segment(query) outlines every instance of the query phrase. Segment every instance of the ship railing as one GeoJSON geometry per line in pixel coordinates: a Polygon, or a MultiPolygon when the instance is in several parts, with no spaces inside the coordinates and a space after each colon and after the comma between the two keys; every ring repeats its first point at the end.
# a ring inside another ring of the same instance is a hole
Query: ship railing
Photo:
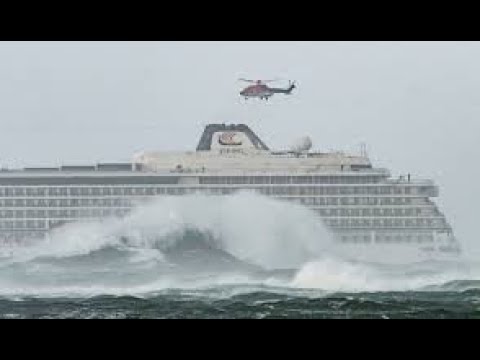
{"type": "Polygon", "coordinates": [[[392,184],[407,184],[418,185],[431,186],[435,185],[434,181],[430,179],[415,178],[415,179],[409,178],[411,179],[405,178],[400,178],[396,179],[390,179],[386,180],[387,183],[392,184]]]}

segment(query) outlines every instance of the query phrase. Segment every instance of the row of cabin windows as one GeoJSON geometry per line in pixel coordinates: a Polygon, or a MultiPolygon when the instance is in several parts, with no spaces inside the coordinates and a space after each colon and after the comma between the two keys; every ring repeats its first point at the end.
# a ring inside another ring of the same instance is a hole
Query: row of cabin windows
{"type": "Polygon", "coordinates": [[[93,206],[112,207],[128,207],[132,206],[132,202],[129,198],[109,199],[101,198],[99,199],[92,198],[88,199],[28,199],[6,200],[0,200],[0,209],[3,207],[89,207],[93,206]]]}
{"type": "Polygon", "coordinates": [[[416,190],[418,188],[394,186],[376,186],[354,187],[347,187],[343,186],[339,187],[331,186],[327,187],[313,186],[310,187],[306,186],[297,187],[293,186],[287,187],[276,187],[258,188],[259,191],[267,195],[283,194],[300,195],[353,195],[408,195],[425,194],[416,190]]]}
{"type": "MultiPolygon", "coordinates": [[[[436,209],[428,208],[384,208],[374,209],[370,208],[358,209],[348,209],[337,208],[333,209],[316,209],[315,211],[322,216],[368,217],[375,216],[396,216],[400,217],[405,216],[439,216],[440,214],[436,209]]],[[[31,217],[44,217],[55,211],[68,211],[72,212],[77,210],[65,210],[51,209],[55,207],[65,208],[74,207],[99,207],[108,208],[103,210],[109,211],[108,207],[120,210],[122,207],[129,210],[131,204],[124,203],[120,206],[112,205],[112,202],[105,200],[82,200],[80,206],[77,202],[69,201],[65,204],[63,200],[53,200],[54,204],[42,210],[0,210],[0,218],[31,217]]],[[[83,211],[89,210],[87,209],[80,209],[83,211]]],[[[40,204],[39,207],[46,207],[40,204]]]]}
{"type": "Polygon", "coordinates": [[[212,176],[208,176],[200,177],[200,184],[278,184],[361,184],[376,183],[386,178],[383,176],[374,176],[370,175],[362,176],[317,176],[311,175],[313,176],[220,176],[216,177],[212,176]]]}
{"type": "Polygon", "coordinates": [[[54,196],[56,197],[79,196],[123,196],[146,195],[150,195],[165,194],[165,188],[146,187],[55,187],[47,188],[37,187],[33,188],[15,187],[9,188],[0,188],[0,197],[50,197],[54,196]]]}
{"type": "Polygon", "coordinates": [[[398,197],[396,198],[383,198],[363,197],[359,198],[353,197],[344,197],[340,198],[334,197],[312,197],[310,198],[288,198],[290,199],[304,205],[320,206],[339,205],[369,205],[373,206],[378,205],[403,205],[422,204],[425,202],[421,199],[403,198],[398,197]]]}
{"type": "Polygon", "coordinates": [[[20,232],[15,230],[10,232],[6,229],[2,229],[0,233],[0,244],[22,244],[25,240],[36,239],[43,239],[45,235],[45,228],[40,227],[36,226],[33,228],[25,228],[27,227],[20,228],[26,230],[20,232]]]}
{"type": "Polygon", "coordinates": [[[342,235],[339,240],[344,243],[371,243],[374,237],[376,243],[428,243],[434,241],[434,236],[431,234],[418,234],[414,235],[408,234],[395,234],[384,235],[378,234],[373,237],[370,234],[366,235],[342,235]]]}
{"type": "Polygon", "coordinates": [[[11,219],[34,218],[83,218],[117,216],[122,216],[128,213],[130,209],[119,209],[115,208],[107,209],[80,209],[42,210],[20,210],[14,211],[10,210],[4,211],[0,211],[0,219],[11,219]]]}
{"type": "MultiPolygon", "coordinates": [[[[170,188],[160,187],[81,187],[29,188],[13,188],[0,188],[0,197],[73,197],[77,196],[81,197],[92,196],[142,196],[163,195],[167,194],[174,195],[186,193],[194,191],[201,191],[206,189],[201,187],[184,189],[179,187],[170,188]]],[[[253,189],[267,195],[283,194],[298,195],[405,195],[413,195],[417,194],[426,195],[428,191],[422,188],[414,188],[407,186],[388,186],[342,187],[301,186],[297,187],[293,186],[283,187],[280,186],[276,187],[262,187],[253,189]]],[[[224,193],[230,193],[236,189],[213,188],[208,190],[224,193]]]]}
{"type": "MultiPolygon", "coordinates": [[[[342,195],[346,196],[359,195],[418,195],[427,196],[431,195],[426,191],[417,189],[417,188],[393,186],[365,187],[339,187],[301,186],[297,187],[293,186],[277,186],[267,187],[251,188],[251,189],[267,196],[274,195],[303,196],[335,196],[342,195]]],[[[190,190],[199,191],[205,191],[217,194],[229,194],[239,189],[237,188],[213,188],[207,189],[197,188],[190,190]]],[[[186,190],[180,189],[180,193],[186,190]]]]}
{"type": "MultiPolygon", "coordinates": [[[[441,227],[446,225],[444,219],[377,219],[373,220],[369,219],[324,219],[325,224],[332,227],[346,228],[367,227],[375,228],[404,227],[423,227],[428,228],[434,226],[441,227]]],[[[95,210],[90,211],[80,210],[62,210],[60,211],[50,211],[47,218],[53,218],[69,220],[84,218],[92,218],[114,216],[120,216],[125,215],[125,211],[117,211],[95,210]]],[[[16,217],[15,220],[0,220],[0,229],[17,229],[43,227],[44,221],[40,220],[35,220],[23,219],[16,217]]]]}
{"type": "Polygon", "coordinates": [[[349,228],[362,227],[377,228],[402,227],[406,228],[411,227],[443,227],[448,226],[443,218],[431,219],[427,218],[411,219],[359,219],[336,219],[324,218],[323,221],[327,226],[343,228],[349,228]]]}
{"type": "Polygon", "coordinates": [[[424,215],[431,214],[430,209],[414,208],[390,208],[372,209],[368,208],[366,209],[320,209],[316,210],[320,215],[325,216],[351,216],[358,217],[365,216],[363,217],[378,216],[419,216],[424,215]]]}
{"type": "Polygon", "coordinates": [[[420,234],[418,235],[376,235],[375,240],[376,243],[397,243],[401,242],[408,243],[428,243],[434,241],[434,236],[431,234],[420,234]]]}
{"type": "Polygon", "coordinates": [[[424,199],[419,198],[415,199],[409,198],[389,198],[359,197],[344,197],[340,198],[336,197],[312,197],[310,198],[288,198],[288,199],[304,205],[319,206],[353,206],[351,205],[359,206],[374,206],[397,205],[428,205],[428,202],[424,199]]]}
{"type": "MultiPolygon", "coordinates": [[[[202,188],[187,188],[175,187],[171,188],[159,187],[114,187],[110,188],[94,187],[74,188],[63,187],[59,188],[12,188],[4,189],[0,188],[0,197],[63,197],[86,197],[97,196],[101,197],[112,196],[144,196],[167,195],[180,195],[197,191],[202,191],[202,188]]],[[[0,206],[2,200],[0,198],[0,206]]]]}
{"type": "MultiPolygon", "coordinates": [[[[126,197],[124,198],[62,198],[10,199],[0,199],[0,208],[23,207],[90,207],[94,206],[105,207],[131,207],[133,203],[131,198],[126,197]]],[[[282,199],[296,202],[304,205],[317,206],[349,206],[353,205],[360,206],[416,205],[429,205],[428,200],[421,198],[409,198],[395,197],[396,198],[385,197],[300,197],[290,196],[282,199]]]]}
{"type": "Polygon", "coordinates": [[[371,235],[344,235],[339,239],[344,243],[367,243],[371,242],[371,235]]]}
{"type": "Polygon", "coordinates": [[[45,229],[46,227],[46,222],[41,220],[17,220],[15,221],[0,221],[0,230],[6,230],[27,229],[45,229]]]}

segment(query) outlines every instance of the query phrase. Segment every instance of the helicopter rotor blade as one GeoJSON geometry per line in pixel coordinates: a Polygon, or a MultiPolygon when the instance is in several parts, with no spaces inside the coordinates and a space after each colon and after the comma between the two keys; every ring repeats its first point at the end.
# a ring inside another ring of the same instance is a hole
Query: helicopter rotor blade
{"type": "Polygon", "coordinates": [[[261,81],[264,83],[268,83],[280,81],[283,79],[277,78],[276,79],[264,80],[261,81]]]}
{"type": "Polygon", "coordinates": [[[258,81],[252,80],[241,78],[238,80],[241,81],[252,83],[256,83],[258,81]]]}
{"type": "Polygon", "coordinates": [[[261,80],[253,80],[241,78],[238,80],[251,83],[255,83],[264,84],[279,81],[283,79],[275,78],[277,79],[261,80]]]}

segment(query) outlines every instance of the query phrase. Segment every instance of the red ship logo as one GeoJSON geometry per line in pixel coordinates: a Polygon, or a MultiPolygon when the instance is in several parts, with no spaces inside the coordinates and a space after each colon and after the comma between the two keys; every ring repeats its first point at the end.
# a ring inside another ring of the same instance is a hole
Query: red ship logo
{"type": "Polygon", "coordinates": [[[219,138],[219,143],[222,145],[240,145],[243,143],[240,141],[235,139],[235,136],[238,135],[234,132],[225,132],[221,134],[219,138]]]}

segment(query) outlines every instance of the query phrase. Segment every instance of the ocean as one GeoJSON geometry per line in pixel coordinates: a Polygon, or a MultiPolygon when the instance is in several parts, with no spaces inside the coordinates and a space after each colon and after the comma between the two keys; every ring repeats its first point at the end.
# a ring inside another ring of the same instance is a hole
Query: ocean
{"type": "Polygon", "coordinates": [[[335,244],[330,240],[328,232],[313,214],[303,207],[267,199],[249,193],[225,197],[192,196],[164,198],[136,209],[126,218],[71,224],[57,230],[48,238],[39,242],[7,244],[0,247],[0,318],[9,319],[79,318],[83,319],[179,318],[373,318],[384,319],[407,318],[480,318],[480,263],[463,261],[445,263],[431,262],[403,265],[385,265],[361,263],[343,259],[335,254],[335,244]]]}

